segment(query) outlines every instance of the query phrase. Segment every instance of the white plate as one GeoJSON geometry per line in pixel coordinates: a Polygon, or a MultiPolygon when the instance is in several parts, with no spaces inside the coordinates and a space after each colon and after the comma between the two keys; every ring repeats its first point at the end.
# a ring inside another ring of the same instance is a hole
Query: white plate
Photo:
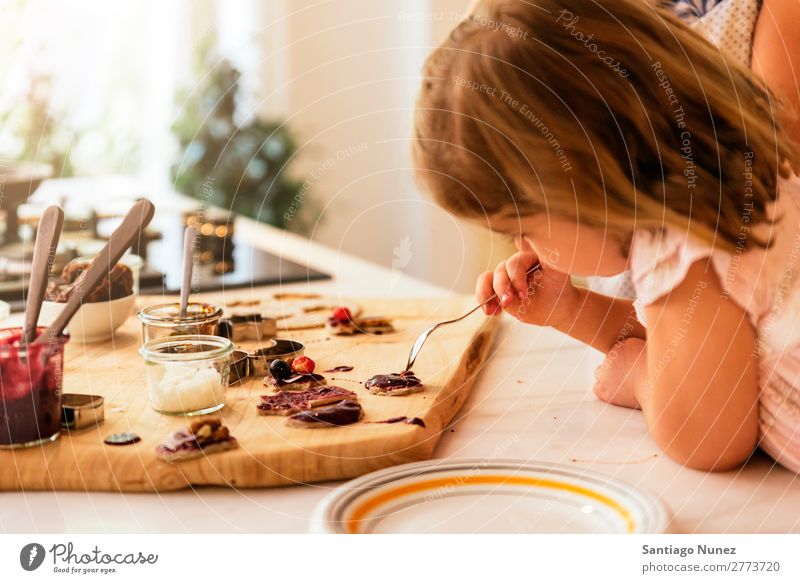
{"type": "Polygon", "coordinates": [[[343,484],[323,499],[314,511],[311,530],[318,533],[660,533],[666,531],[669,515],[659,500],[651,495],[605,475],[552,464],[507,460],[487,462],[480,460],[433,460],[398,466],[375,472],[343,484]]]}

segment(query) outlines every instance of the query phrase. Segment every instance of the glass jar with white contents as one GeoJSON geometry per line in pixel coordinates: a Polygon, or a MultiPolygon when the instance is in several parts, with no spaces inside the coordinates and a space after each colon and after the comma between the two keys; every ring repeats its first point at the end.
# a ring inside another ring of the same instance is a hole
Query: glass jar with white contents
{"type": "Polygon", "coordinates": [[[151,406],[161,413],[173,415],[200,415],[217,411],[224,406],[226,389],[228,385],[230,369],[230,356],[234,348],[231,341],[222,337],[206,335],[181,335],[150,340],[141,346],[140,353],[147,365],[147,381],[151,406]]]}

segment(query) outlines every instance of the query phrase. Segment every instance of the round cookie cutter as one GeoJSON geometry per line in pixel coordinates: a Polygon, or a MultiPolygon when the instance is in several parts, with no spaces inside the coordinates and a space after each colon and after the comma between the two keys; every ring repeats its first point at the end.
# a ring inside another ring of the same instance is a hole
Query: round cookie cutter
{"type": "Polygon", "coordinates": [[[274,360],[282,359],[290,363],[296,358],[304,354],[304,345],[297,341],[286,339],[276,339],[273,346],[260,348],[254,351],[249,354],[250,366],[250,376],[266,376],[269,372],[269,363],[274,360]]]}
{"type": "Polygon", "coordinates": [[[275,339],[268,344],[250,352],[236,350],[232,353],[230,361],[231,365],[229,386],[250,377],[265,376],[269,373],[269,363],[278,359],[282,359],[290,363],[296,358],[304,354],[304,345],[300,342],[288,339],[275,339]]]}
{"type": "Polygon", "coordinates": [[[249,356],[247,352],[240,350],[234,350],[230,357],[230,362],[229,385],[235,384],[245,379],[249,376],[249,356]]]}
{"type": "Polygon", "coordinates": [[[104,422],[104,397],[97,395],[70,393],[63,393],[62,398],[61,427],[65,429],[75,431],[99,425],[104,422]]]}

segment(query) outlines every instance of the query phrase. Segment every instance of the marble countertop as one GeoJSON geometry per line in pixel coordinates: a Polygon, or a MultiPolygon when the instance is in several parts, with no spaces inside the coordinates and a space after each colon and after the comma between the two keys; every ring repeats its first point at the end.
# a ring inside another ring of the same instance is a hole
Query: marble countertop
{"type": "MultiPolygon", "coordinates": [[[[593,372],[603,355],[552,330],[523,325],[505,316],[495,355],[480,376],[466,404],[443,435],[435,451],[434,458],[518,459],[551,462],[601,472],[652,492],[664,502],[672,516],[671,531],[682,533],[729,533],[800,532],[800,479],[760,454],[738,471],[711,474],[684,468],[663,455],[649,437],[641,413],[604,404],[592,395],[593,372]]],[[[207,488],[162,494],[120,494],[93,492],[0,492],[0,533],[32,533],[260,533],[307,532],[313,507],[337,484],[327,483],[302,486],[246,490],[207,488]]],[[[333,273],[332,281],[286,286],[345,296],[443,296],[447,291],[318,245],[302,238],[242,219],[236,229],[261,248],[333,273]]],[[[251,290],[228,292],[246,297],[251,290]]]]}

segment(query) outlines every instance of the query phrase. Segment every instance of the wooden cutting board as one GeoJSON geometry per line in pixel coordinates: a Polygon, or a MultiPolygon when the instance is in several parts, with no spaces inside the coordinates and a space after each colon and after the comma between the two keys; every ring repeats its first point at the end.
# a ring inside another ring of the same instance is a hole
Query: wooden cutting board
{"type": "MultiPolygon", "coordinates": [[[[331,336],[323,329],[292,331],[290,337],[306,344],[306,354],[316,361],[318,372],[340,365],[354,365],[352,372],[324,373],[330,383],[355,391],[365,411],[364,421],[347,427],[308,429],[286,427],[286,417],[258,416],[255,408],[260,395],[268,392],[259,378],[229,388],[226,406],[219,414],[239,442],[239,449],[170,465],[156,458],[155,448],[166,436],[187,425],[187,418],[160,415],[149,407],[145,377],[145,366],[138,353],[141,337],[138,320],[132,316],[109,343],[67,346],[64,392],[94,393],[105,396],[105,421],[101,426],[71,433],[63,432],[58,442],[26,450],[0,451],[0,490],[167,491],[202,485],[226,486],[239,488],[296,484],[348,478],[393,465],[429,458],[439,438],[465,400],[490,351],[498,320],[476,313],[464,321],[438,330],[428,341],[414,368],[426,387],[423,392],[397,397],[373,396],[360,384],[374,374],[401,371],[413,341],[421,330],[435,322],[458,316],[474,305],[474,298],[450,298],[431,300],[357,300],[365,314],[390,316],[399,332],[390,335],[341,337],[331,336]],[[102,441],[108,434],[131,431],[143,437],[140,443],[126,446],[107,446],[102,441]],[[369,423],[402,415],[423,418],[426,428],[405,424],[369,423]]],[[[254,349],[255,342],[239,344],[243,349],[254,349]]]]}

